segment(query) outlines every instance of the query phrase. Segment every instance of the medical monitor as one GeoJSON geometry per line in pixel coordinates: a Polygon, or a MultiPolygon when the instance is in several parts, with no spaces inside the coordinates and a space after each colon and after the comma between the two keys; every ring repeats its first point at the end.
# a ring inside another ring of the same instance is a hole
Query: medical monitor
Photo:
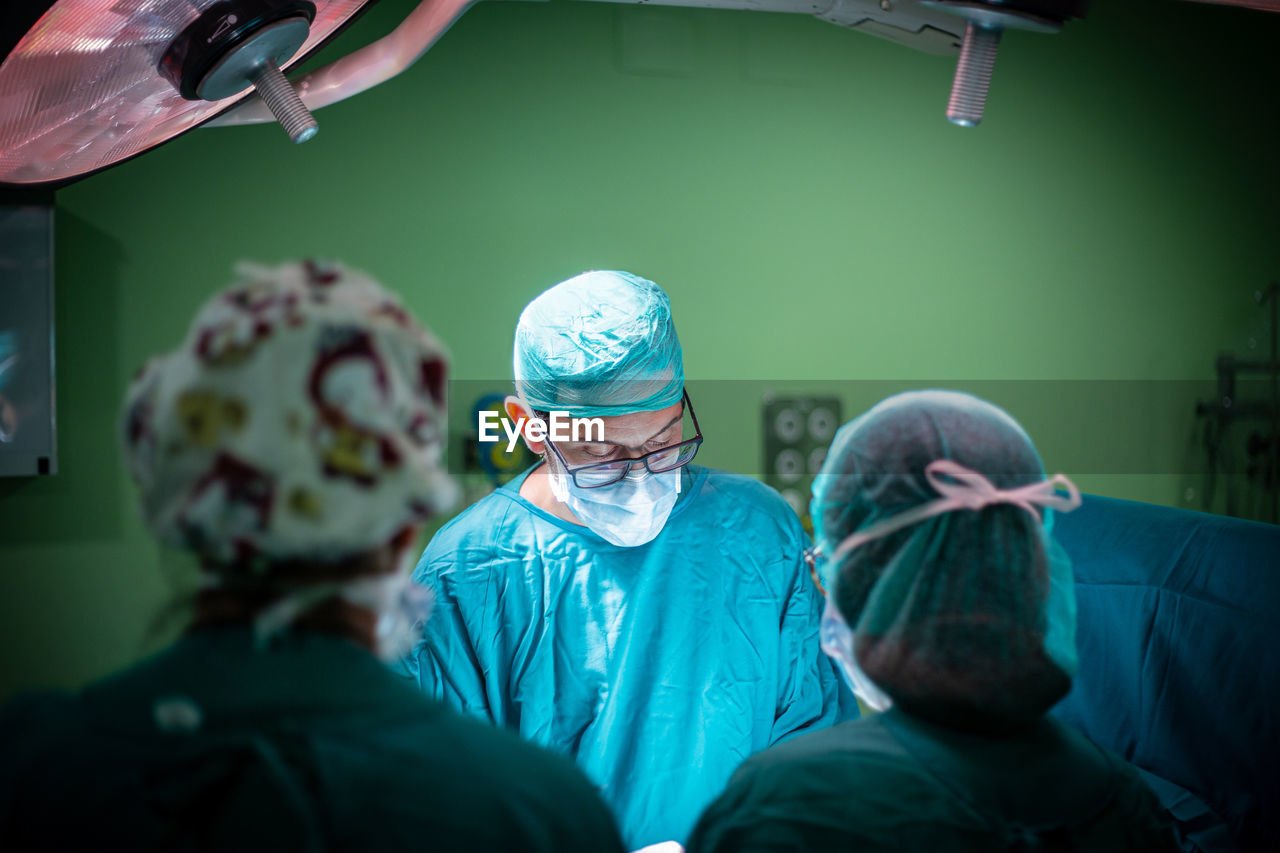
{"type": "Polygon", "coordinates": [[[57,472],[54,342],[53,204],[12,201],[0,198],[0,476],[29,476],[53,474],[57,472]]]}

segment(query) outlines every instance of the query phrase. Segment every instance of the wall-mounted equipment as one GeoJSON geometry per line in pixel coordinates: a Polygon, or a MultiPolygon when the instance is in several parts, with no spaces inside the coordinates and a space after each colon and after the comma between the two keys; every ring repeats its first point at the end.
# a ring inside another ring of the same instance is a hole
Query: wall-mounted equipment
{"type": "Polygon", "coordinates": [[[797,396],[777,397],[767,393],[762,406],[763,468],[765,482],[777,489],[801,519],[806,529],[812,533],[812,524],[809,514],[809,502],[813,480],[820,470],[831,442],[841,422],[841,400],[833,396],[797,396]]]}
{"type": "Polygon", "coordinates": [[[0,476],[27,476],[57,473],[53,291],[53,204],[49,203],[0,202],[0,476]]]}
{"type": "Polygon", "coordinates": [[[1280,284],[1274,283],[1255,293],[1255,300],[1265,310],[1269,307],[1269,357],[1265,359],[1241,359],[1230,353],[1221,354],[1216,361],[1217,391],[1214,399],[1196,404],[1196,414],[1203,427],[1203,443],[1207,458],[1206,478],[1201,500],[1204,509],[1213,511],[1218,484],[1222,483],[1224,510],[1227,515],[1280,523],[1280,328],[1280,284]]]}

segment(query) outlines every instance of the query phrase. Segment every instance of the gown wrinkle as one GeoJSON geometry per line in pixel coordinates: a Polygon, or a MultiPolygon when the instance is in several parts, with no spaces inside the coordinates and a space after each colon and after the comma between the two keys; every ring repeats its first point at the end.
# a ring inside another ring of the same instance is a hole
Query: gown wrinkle
{"type": "Polygon", "coordinates": [[[835,722],[841,705],[838,675],[817,642],[821,600],[802,561],[807,538],[794,512],[777,493],[752,478],[692,465],[687,467],[681,496],[657,539],[633,548],[612,545],[587,528],[557,518],[518,496],[524,475],[476,503],[443,528],[426,549],[414,577],[433,588],[459,620],[431,618],[407,668],[428,693],[518,732],[521,736],[575,759],[614,809],[629,848],[686,837],[702,808],[721,790],[743,758],[795,733],[835,722]],[[484,703],[477,696],[509,696],[509,701],[484,703]],[[502,597],[489,595],[488,587],[507,585],[502,597]],[[541,597],[545,607],[518,606],[541,597]],[[513,644],[514,636],[528,636],[525,645],[513,644]]]}

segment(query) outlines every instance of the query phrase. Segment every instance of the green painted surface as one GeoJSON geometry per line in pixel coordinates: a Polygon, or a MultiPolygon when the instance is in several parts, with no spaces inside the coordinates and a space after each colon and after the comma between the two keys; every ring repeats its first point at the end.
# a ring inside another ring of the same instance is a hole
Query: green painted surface
{"type": "MultiPolygon", "coordinates": [[[[450,343],[459,379],[507,381],[512,328],[522,306],[542,288],[586,268],[626,268],[655,279],[671,293],[703,424],[708,464],[759,473],[759,396],[766,388],[838,388],[849,416],[898,386],[951,383],[982,389],[1026,422],[1051,468],[1074,473],[1085,490],[1170,504],[1185,503],[1193,386],[1175,381],[1210,379],[1215,354],[1265,339],[1252,292],[1280,274],[1280,169],[1275,154],[1280,16],[1175,2],[1104,3],[1057,35],[1006,34],[983,126],[968,132],[942,119],[953,63],[801,16],[558,2],[478,4],[406,75],[321,113],[317,139],[294,148],[276,126],[201,130],[57,194],[59,476],[38,481],[0,481],[0,697],[33,686],[74,685],[129,662],[171,633],[155,615],[193,575],[182,556],[160,553],[142,531],[114,441],[115,412],[130,374],[149,354],[175,345],[196,307],[227,279],[233,260],[325,255],[365,268],[404,293],[412,308],[450,343]],[[1132,447],[1145,448],[1139,464],[1114,463],[1132,447]],[[1118,392],[1127,404],[1097,405],[1118,392]]],[[[319,57],[333,58],[388,31],[413,3],[385,0],[319,57]]]]}

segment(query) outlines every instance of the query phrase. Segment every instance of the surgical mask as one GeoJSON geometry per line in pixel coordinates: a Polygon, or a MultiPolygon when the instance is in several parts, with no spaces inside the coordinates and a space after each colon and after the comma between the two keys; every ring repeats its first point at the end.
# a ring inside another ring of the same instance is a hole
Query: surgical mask
{"type": "Polygon", "coordinates": [[[594,532],[612,544],[624,547],[635,547],[653,540],[660,532],[673,509],[681,488],[681,469],[653,474],[642,468],[630,471],[624,479],[613,485],[590,489],[578,487],[550,457],[547,461],[551,489],[556,499],[567,505],[578,519],[594,532]]]}
{"type": "Polygon", "coordinates": [[[828,599],[822,617],[820,631],[821,645],[824,652],[838,663],[845,681],[856,696],[868,706],[877,711],[887,710],[893,704],[891,698],[870,679],[857,663],[852,632],[832,603],[828,599]]]}

